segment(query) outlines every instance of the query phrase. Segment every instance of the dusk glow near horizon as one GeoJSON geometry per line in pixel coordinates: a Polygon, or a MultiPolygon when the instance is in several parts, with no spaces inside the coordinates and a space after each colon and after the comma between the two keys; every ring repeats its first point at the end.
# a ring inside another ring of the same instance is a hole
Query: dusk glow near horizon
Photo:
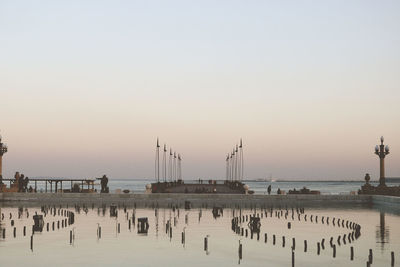
{"type": "Polygon", "coordinates": [[[156,140],[182,155],[182,179],[225,179],[225,155],[243,137],[244,179],[282,179],[363,180],[365,173],[370,173],[373,180],[379,177],[379,163],[373,149],[383,135],[392,152],[386,160],[386,177],[400,177],[400,1],[313,1],[284,2],[276,1],[144,1],[14,1],[0,0],[0,133],[9,149],[3,160],[4,178],[11,178],[17,170],[30,177],[99,177],[104,174],[112,178],[147,178],[154,181],[154,163],[156,140]]]}

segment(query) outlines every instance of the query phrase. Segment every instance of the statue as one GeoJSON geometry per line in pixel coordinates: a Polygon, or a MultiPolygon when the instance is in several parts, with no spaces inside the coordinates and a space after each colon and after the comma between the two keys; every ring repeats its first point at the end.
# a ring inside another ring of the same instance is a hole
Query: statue
{"type": "Polygon", "coordinates": [[[365,178],[366,184],[369,184],[370,178],[371,180],[369,173],[366,173],[365,178]]]}
{"type": "Polygon", "coordinates": [[[107,185],[108,185],[108,179],[106,175],[102,175],[104,176],[101,179],[100,177],[101,183],[101,193],[109,193],[109,189],[107,185]]]}

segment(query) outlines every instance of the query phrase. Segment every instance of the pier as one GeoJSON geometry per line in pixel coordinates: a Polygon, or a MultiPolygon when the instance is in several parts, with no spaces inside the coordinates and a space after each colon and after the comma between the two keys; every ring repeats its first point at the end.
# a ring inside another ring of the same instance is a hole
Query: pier
{"type": "MultiPolygon", "coordinates": [[[[56,193],[64,192],[65,193],[70,193],[75,192],[74,185],[76,184],[80,185],[80,192],[85,193],[95,192],[94,185],[95,187],[95,179],[72,179],[52,178],[29,178],[29,183],[34,182],[34,189],[33,187],[34,192],[37,192],[37,182],[45,182],[45,192],[56,193]],[[63,183],[70,183],[70,189],[63,189],[63,183]]],[[[16,180],[14,179],[10,179],[2,178],[3,182],[8,181],[10,185],[11,189],[13,184],[16,180]]]]}

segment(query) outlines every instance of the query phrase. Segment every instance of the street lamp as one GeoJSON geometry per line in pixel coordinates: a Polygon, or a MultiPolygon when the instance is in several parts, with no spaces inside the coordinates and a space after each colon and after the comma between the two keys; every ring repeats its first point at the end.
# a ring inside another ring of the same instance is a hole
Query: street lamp
{"type": "Polygon", "coordinates": [[[384,160],[387,154],[388,156],[389,152],[389,146],[383,144],[384,142],[384,138],[382,135],[380,139],[381,143],[381,144],[375,146],[375,154],[379,156],[380,160],[380,174],[379,185],[381,186],[385,186],[385,175],[384,160]]]}
{"type": "Polygon", "coordinates": [[[2,143],[2,137],[0,134],[0,185],[2,182],[2,158],[4,154],[8,151],[8,148],[6,144],[2,143]]]}

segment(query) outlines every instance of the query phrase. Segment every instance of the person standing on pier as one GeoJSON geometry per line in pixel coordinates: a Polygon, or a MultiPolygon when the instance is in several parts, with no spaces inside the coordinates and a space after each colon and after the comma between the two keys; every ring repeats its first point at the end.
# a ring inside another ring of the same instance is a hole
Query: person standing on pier
{"type": "Polygon", "coordinates": [[[271,185],[269,185],[267,191],[268,191],[268,195],[272,194],[271,193],[271,185]]]}

